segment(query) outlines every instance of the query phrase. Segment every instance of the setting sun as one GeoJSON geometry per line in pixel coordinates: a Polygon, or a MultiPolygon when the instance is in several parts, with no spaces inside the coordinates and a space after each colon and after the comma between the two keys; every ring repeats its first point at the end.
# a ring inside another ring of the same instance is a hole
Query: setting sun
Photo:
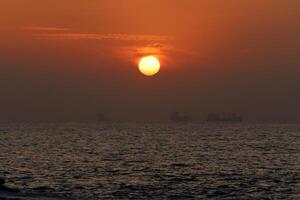
{"type": "Polygon", "coordinates": [[[156,57],[152,56],[146,56],[141,59],[139,63],[139,69],[141,73],[147,76],[152,76],[158,73],[160,69],[160,63],[158,59],[156,57]]]}

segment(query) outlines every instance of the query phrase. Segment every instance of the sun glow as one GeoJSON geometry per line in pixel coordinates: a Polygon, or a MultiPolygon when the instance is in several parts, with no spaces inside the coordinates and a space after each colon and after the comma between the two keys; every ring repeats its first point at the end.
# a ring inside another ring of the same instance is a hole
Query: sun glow
{"type": "Polygon", "coordinates": [[[152,76],[158,73],[160,69],[160,63],[158,59],[154,56],[146,56],[141,59],[139,63],[139,69],[141,73],[147,76],[152,76]]]}

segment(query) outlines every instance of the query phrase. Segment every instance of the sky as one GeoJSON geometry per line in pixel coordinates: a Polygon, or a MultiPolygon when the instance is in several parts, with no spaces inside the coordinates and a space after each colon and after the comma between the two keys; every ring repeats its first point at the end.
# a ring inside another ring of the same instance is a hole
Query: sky
{"type": "Polygon", "coordinates": [[[249,121],[284,121],[289,122],[300,121],[300,36],[300,1],[296,0],[179,0],[78,0],[74,1],[64,0],[0,0],[0,121],[94,121],[98,113],[103,113],[118,121],[165,121],[173,110],[189,115],[196,121],[200,121],[210,112],[240,113],[249,121]],[[138,70],[138,60],[147,55],[156,55],[161,63],[161,71],[154,77],[145,77],[138,70]]]}

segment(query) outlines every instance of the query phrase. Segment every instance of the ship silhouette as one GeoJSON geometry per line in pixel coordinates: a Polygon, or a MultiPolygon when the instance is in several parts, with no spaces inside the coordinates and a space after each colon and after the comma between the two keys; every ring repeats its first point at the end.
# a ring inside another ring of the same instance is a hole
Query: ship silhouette
{"type": "Polygon", "coordinates": [[[221,114],[212,112],[207,115],[206,120],[208,122],[241,122],[243,121],[243,117],[241,115],[233,114],[227,114],[223,113],[221,114]]]}
{"type": "Polygon", "coordinates": [[[171,121],[177,123],[185,123],[190,122],[190,117],[185,115],[181,115],[179,112],[175,111],[171,113],[170,118],[171,121]]]}

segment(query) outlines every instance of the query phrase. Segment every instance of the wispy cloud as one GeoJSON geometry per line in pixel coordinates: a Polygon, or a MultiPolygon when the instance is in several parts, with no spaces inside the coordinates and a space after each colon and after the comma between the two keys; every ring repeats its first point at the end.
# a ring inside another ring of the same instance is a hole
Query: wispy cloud
{"type": "Polygon", "coordinates": [[[45,32],[58,31],[68,31],[71,29],[67,28],[55,27],[51,27],[35,26],[25,26],[27,27],[22,27],[23,30],[32,31],[41,31],[45,32]]]}
{"type": "Polygon", "coordinates": [[[179,48],[170,43],[158,42],[154,42],[156,43],[151,43],[147,45],[127,46],[123,48],[125,50],[124,51],[139,57],[142,56],[149,55],[153,55],[162,56],[170,54],[176,55],[180,55],[197,56],[198,54],[198,52],[193,51],[185,49],[179,48]]]}
{"type": "Polygon", "coordinates": [[[108,34],[98,33],[89,33],[75,32],[74,30],[67,28],[49,27],[36,26],[32,27],[25,27],[26,33],[29,37],[40,40],[67,41],[118,41],[118,48],[113,48],[116,46],[112,46],[112,49],[118,51],[122,50],[121,54],[126,56],[126,57],[130,56],[135,58],[150,54],[160,56],[160,58],[166,56],[170,52],[174,50],[174,48],[171,44],[175,38],[171,36],[165,35],[139,34],[118,34],[112,33],[108,34]]]}
{"type": "Polygon", "coordinates": [[[69,28],[59,27],[36,26],[25,26],[27,27],[22,27],[22,29],[30,33],[29,35],[37,39],[48,40],[101,40],[124,41],[135,41],[156,42],[160,42],[167,41],[172,39],[172,37],[164,35],[159,35],[137,34],[117,34],[113,33],[109,34],[97,33],[89,33],[73,32],[75,31],[69,28]]]}
{"type": "Polygon", "coordinates": [[[33,34],[34,37],[38,39],[55,40],[106,40],[127,41],[164,41],[171,40],[172,38],[168,36],[156,35],[147,35],[127,34],[102,34],[82,33],[47,33],[43,34],[33,34]]]}

